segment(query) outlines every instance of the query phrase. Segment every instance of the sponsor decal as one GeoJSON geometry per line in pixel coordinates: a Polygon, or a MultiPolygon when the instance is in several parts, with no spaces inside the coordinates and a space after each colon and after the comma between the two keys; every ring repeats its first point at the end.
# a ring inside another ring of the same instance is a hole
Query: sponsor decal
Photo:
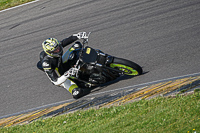
{"type": "Polygon", "coordinates": [[[90,54],[91,50],[91,48],[87,48],[86,53],[89,54],[90,54]]]}
{"type": "Polygon", "coordinates": [[[46,67],[50,65],[49,64],[45,62],[43,62],[42,66],[46,67]]]}

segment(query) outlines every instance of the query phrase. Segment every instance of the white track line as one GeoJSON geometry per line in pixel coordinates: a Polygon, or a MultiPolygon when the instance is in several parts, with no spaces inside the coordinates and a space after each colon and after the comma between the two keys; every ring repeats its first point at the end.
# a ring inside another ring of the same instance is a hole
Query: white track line
{"type": "Polygon", "coordinates": [[[24,6],[30,4],[40,1],[41,0],[36,0],[31,2],[30,2],[20,5],[13,7],[3,10],[0,11],[0,13],[3,12],[13,9],[24,6]]]}

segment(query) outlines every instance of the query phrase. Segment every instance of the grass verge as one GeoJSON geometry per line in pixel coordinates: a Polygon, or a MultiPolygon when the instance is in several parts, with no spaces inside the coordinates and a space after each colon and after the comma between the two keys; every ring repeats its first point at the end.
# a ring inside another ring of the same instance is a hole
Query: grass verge
{"type": "Polygon", "coordinates": [[[90,132],[100,133],[104,132],[115,133],[135,132],[137,133],[152,132],[156,132],[160,133],[166,132],[173,133],[171,132],[180,133],[189,133],[200,132],[200,93],[198,92],[194,94],[187,96],[178,96],[175,98],[167,98],[159,97],[154,99],[148,100],[143,100],[135,102],[120,106],[115,106],[108,108],[95,109],[91,109],[84,111],[78,111],[73,113],[62,115],[55,117],[44,119],[40,119],[32,123],[25,125],[20,125],[12,127],[6,128],[1,128],[0,132],[10,133],[15,132],[31,132],[29,133],[38,132],[75,132],[79,133],[90,132]]]}
{"type": "Polygon", "coordinates": [[[33,0],[0,0],[0,10],[2,10],[12,7],[23,4],[28,2],[35,1],[33,0]]]}

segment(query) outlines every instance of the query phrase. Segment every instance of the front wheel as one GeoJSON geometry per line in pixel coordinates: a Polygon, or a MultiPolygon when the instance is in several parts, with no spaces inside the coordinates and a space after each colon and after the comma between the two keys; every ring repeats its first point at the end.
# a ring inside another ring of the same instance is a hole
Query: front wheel
{"type": "Polygon", "coordinates": [[[131,61],[125,59],[114,57],[114,59],[112,63],[110,65],[111,68],[114,68],[119,70],[123,72],[123,74],[128,75],[136,76],[137,75],[141,75],[143,71],[141,67],[137,64],[131,61]]]}

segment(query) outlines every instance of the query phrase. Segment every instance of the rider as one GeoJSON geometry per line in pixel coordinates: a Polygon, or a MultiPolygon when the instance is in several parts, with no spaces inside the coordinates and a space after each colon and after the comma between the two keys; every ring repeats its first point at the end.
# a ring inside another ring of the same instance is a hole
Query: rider
{"type": "Polygon", "coordinates": [[[67,38],[66,38],[59,42],[57,39],[53,38],[49,38],[42,43],[43,50],[40,54],[40,61],[42,65],[44,71],[47,75],[48,77],[54,85],[61,86],[68,90],[73,96],[75,99],[79,98],[84,95],[84,90],[78,87],[74,82],[69,79],[68,79],[70,72],[71,65],[69,60],[65,63],[63,63],[62,58],[63,52],[63,48],[70,44],[74,42],[76,43],[68,50],[74,50],[80,48],[82,48],[82,46],[80,42],[75,42],[76,41],[83,38],[85,32],[79,32],[78,34],[74,34],[67,38]]]}

